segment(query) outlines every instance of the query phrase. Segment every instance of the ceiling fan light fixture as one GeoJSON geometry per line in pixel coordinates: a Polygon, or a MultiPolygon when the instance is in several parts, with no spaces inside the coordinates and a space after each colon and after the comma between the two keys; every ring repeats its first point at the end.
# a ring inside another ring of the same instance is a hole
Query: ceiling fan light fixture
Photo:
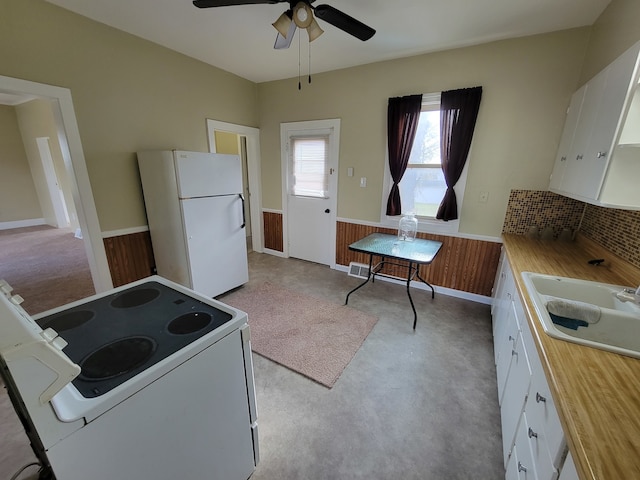
{"type": "Polygon", "coordinates": [[[311,19],[313,20],[307,28],[307,32],[309,37],[309,41],[311,42],[318,38],[318,37],[324,33],[324,32],[319,25],[315,19],[311,19]]]}
{"type": "Polygon", "coordinates": [[[296,25],[300,28],[307,28],[312,22],[314,20],[312,11],[310,7],[307,3],[301,1],[297,3],[293,10],[293,20],[296,25]]]}
{"type": "Polygon", "coordinates": [[[280,17],[272,24],[277,31],[284,37],[286,38],[291,28],[292,24],[292,19],[293,15],[291,10],[287,10],[287,11],[280,15],[280,17]]]}

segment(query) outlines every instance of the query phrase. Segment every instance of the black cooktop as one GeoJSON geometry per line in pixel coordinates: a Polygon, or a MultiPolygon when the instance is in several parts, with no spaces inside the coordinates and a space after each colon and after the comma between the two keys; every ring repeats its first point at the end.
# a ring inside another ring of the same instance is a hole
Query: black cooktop
{"type": "Polygon", "coordinates": [[[72,383],[86,399],[100,396],[232,319],[232,315],[155,281],[150,281],[98,299],[93,300],[55,314],[38,319],[37,323],[44,329],[52,328],[69,343],[63,350],[69,358],[81,367],[81,373],[72,383]]]}

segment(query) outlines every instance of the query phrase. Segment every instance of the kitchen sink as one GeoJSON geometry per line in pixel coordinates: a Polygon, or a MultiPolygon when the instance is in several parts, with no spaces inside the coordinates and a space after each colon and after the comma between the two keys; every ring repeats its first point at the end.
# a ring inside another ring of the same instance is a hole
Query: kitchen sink
{"type": "Polygon", "coordinates": [[[545,332],[552,337],[625,355],[640,358],[640,306],[630,301],[623,302],[615,296],[626,287],[565,277],[560,277],[523,271],[522,276],[526,288],[532,300],[539,319],[545,332]],[[554,323],[547,309],[548,302],[557,299],[561,301],[580,302],[588,304],[588,308],[599,307],[601,316],[598,321],[574,329],[554,323]]]}

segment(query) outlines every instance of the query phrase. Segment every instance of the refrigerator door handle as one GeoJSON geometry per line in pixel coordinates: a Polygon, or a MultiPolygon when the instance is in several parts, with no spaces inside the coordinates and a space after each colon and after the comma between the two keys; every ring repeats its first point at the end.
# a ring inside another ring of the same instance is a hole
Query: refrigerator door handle
{"type": "Polygon", "coordinates": [[[242,202],[242,223],[241,228],[245,228],[246,224],[245,209],[245,200],[243,194],[238,194],[242,202]]]}

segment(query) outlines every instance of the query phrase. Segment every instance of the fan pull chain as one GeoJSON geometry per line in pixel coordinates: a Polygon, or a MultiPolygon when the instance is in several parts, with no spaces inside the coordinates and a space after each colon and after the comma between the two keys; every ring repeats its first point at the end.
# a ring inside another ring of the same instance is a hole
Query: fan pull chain
{"type": "Polygon", "coordinates": [[[298,45],[299,49],[298,54],[298,89],[301,90],[301,46],[300,39],[302,35],[300,31],[298,38],[298,45]]]}
{"type": "Polygon", "coordinates": [[[309,41],[308,44],[308,83],[311,84],[311,41],[309,41]]]}

